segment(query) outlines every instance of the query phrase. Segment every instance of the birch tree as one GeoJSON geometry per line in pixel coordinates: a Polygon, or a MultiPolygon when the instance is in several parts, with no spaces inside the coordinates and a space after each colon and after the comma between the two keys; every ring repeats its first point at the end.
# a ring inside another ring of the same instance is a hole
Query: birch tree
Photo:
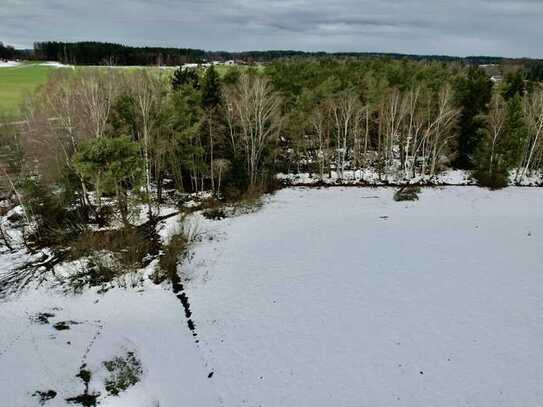
{"type": "Polygon", "coordinates": [[[543,90],[539,89],[524,100],[524,113],[529,133],[520,165],[521,167],[520,178],[524,178],[531,169],[538,168],[541,164],[543,152],[543,90]]]}
{"type": "MultiPolygon", "coordinates": [[[[138,138],[142,141],[145,178],[145,193],[150,200],[151,186],[151,153],[153,132],[157,123],[158,113],[163,95],[164,88],[164,84],[160,77],[156,74],[147,70],[138,70],[131,79],[131,86],[136,103],[139,120],[138,138]]],[[[150,215],[152,212],[152,207],[150,201],[148,208],[150,215]]]]}
{"type": "Polygon", "coordinates": [[[226,94],[231,117],[230,128],[234,150],[240,145],[244,152],[251,187],[258,183],[259,172],[261,168],[263,150],[278,138],[282,123],[281,106],[282,101],[278,94],[274,91],[269,80],[251,73],[242,73],[238,83],[226,94]]]}

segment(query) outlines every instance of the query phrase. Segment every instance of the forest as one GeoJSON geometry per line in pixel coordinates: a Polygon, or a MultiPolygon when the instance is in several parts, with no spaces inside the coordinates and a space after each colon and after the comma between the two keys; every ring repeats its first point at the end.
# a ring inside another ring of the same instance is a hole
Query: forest
{"type": "Polygon", "coordinates": [[[140,66],[160,64],[169,65],[181,65],[187,63],[195,63],[202,62],[205,58],[206,54],[203,50],[191,49],[169,48],[137,47],[130,47],[118,44],[94,42],[80,42],[76,43],[50,42],[34,42],[33,58],[40,60],[56,61],[68,64],[89,65],[129,65],[140,66]]]}
{"type": "Polygon", "coordinates": [[[232,67],[221,76],[214,68],[178,69],[174,74],[151,69],[123,70],[96,68],[59,70],[23,105],[23,122],[0,127],[4,195],[27,208],[28,222],[38,226],[29,239],[40,245],[64,245],[81,234],[89,225],[105,225],[116,219],[130,229],[136,211],[143,206],[151,219],[159,215],[161,204],[177,194],[209,192],[219,201],[230,202],[251,199],[280,186],[276,174],[308,173],[320,180],[330,176],[340,185],[348,172],[370,171],[384,181],[389,174],[406,181],[437,178],[442,171],[453,168],[469,171],[480,185],[498,189],[539,173],[543,165],[543,89],[522,70],[510,71],[502,82],[494,84],[481,68],[454,63],[377,59],[359,61],[331,59],[277,61],[262,68],[232,67]]]}

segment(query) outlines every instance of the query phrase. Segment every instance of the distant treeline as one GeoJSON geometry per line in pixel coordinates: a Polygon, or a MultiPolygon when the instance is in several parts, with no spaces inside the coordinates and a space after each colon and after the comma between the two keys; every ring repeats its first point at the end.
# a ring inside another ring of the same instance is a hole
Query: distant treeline
{"type": "Polygon", "coordinates": [[[112,43],[90,42],[67,43],[63,42],[36,42],[34,45],[34,55],[36,59],[59,61],[65,63],[84,65],[101,65],[105,64],[124,65],[152,65],[156,64],[169,65],[180,65],[185,63],[200,62],[204,60],[206,56],[206,51],[195,49],[171,48],[139,47],[131,47],[112,43]]]}
{"type": "Polygon", "coordinates": [[[2,42],[0,42],[0,60],[4,59],[6,60],[13,59],[17,58],[18,51],[13,47],[8,45],[6,45],[2,42]]]}
{"type": "MultiPolygon", "coordinates": [[[[543,81],[543,60],[524,58],[516,59],[500,57],[478,56],[459,57],[442,55],[429,55],[363,52],[343,52],[337,53],[296,51],[290,50],[251,51],[241,52],[211,51],[186,48],[132,47],[114,43],[92,42],[79,42],[75,43],[47,41],[34,43],[34,50],[19,50],[0,41],[0,59],[28,59],[48,61],[56,61],[67,64],[90,65],[157,65],[176,66],[188,63],[203,63],[207,61],[226,61],[230,60],[241,61],[248,63],[271,63],[275,61],[300,60],[320,60],[331,59],[358,60],[379,59],[432,62],[455,63],[471,66],[476,65],[496,65],[496,72],[502,72],[505,67],[509,66],[515,69],[521,68],[527,81],[543,81]]],[[[487,73],[493,71],[487,69],[487,73]]]]}
{"type": "Polygon", "coordinates": [[[325,58],[386,58],[399,60],[453,62],[464,63],[470,65],[495,64],[509,64],[524,65],[533,60],[527,59],[509,59],[501,57],[475,56],[461,57],[438,55],[427,55],[388,53],[356,52],[347,52],[335,53],[282,50],[235,52],[217,51],[207,51],[199,49],[182,48],[132,47],[113,43],[91,42],[80,42],[74,43],[45,41],[34,43],[34,59],[52,60],[64,63],[87,65],[115,64],[120,65],[180,65],[186,63],[200,63],[213,60],[223,61],[230,60],[239,60],[247,62],[269,62],[282,59],[325,58]]]}

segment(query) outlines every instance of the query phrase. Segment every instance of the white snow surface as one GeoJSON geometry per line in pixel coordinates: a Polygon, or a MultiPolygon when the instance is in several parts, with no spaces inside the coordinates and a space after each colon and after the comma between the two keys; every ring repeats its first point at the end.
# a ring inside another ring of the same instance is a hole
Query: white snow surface
{"type": "Polygon", "coordinates": [[[199,247],[187,271],[192,280],[188,290],[206,361],[216,370],[214,382],[226,406],[476,406],[535,406],[543,404],[543,350],[540,344],[543,333],[543,254],[541,250],[543,242],[543,190],[518,188],[496,192],[470,187],[424,190],[417,203],[394,203],[392,189],[289,189],[280,191],[259,213],[221,222],[214,232],[218,238],[199,247]]]}
{"type": "Polygon", "coordinates": [[[39,65],[43,66],[47,66],[55,68],[74,68],[74,66],[73,65],[69,65],[63,64],[59,62],[53,61],[47,61],[49,62],[40,63],[39,65]]]}
{"type": "MultiPolygon", "coordinates": [[[[392,188],[333,188],[317,189],[292,188],[279,191],[257,212],[221,221],[198,219],[201,238],[182,270],[199,343],[190,335],[181,304],[169,288],[145,283],[143,289],[114,289],[101,296],[91,289],[78,296],[40,289],[0,302],[0,404],[12,407],[39,405],[32,392],[52,389],[60,393],[44,406],[65,406],[65,398],[82,394],[82,381],[75,377],[84,357],[93,375],[90,390],[103,391],[101,363],[124,350],[134,350],[143,363],[143,380],[119,397],[100,398],[100,405],[114,407],[245,406],[484,406],[540,406],[543,402],[543,349],[540,344],[543,333],[543,251],[543,190],[535,188],[509,188],[495,193],[474,187],[451,187],[423,189],[418,202],[394,202],[392,188]],[[39,312],[52,312],[51,324],[37,324],[29,318],[39,312]],[[72,320],[80,323],[65,331],[54,331],[52,323],[72,320]]],[[[165,240],[177,226],[172,217],[160,232],[165,240]]],[[[13,257],[0,257],[0,267],[9,268],[13,257]]]]}
{"type": "Polygon", "coordinates": [[[15,67],[19,65],[20,65],[20,63],[16,61],[1,61],[0,59],[0,68],[4,68],[15,67]]]}
{"type": "Polygon", "coordinates": [[[67,406],[65,399],[83,394],[84,384],[76,376],[83,362],[94,375],[90,387],[90,392],[99,391],[105,396],[103,383],[94,379],[106,374],[102,363],[129,350],[135,352],[144,367],[143,381],[117,397],[100,398],[100,406],[129,407],[154,407],[158,401],[161,406],[191,405],[196,399],[201,406],[216,406],[217,395],[208,386],[207,371],[188,330],[178,300],[168,291],[150,286],[141,292],[117,289],[100,296],[91,291],[79,296],[66,296],[59,293],[46,293],[42,290],[28,294],[0,305],[0,319],[2,323],[0,334],[0,405],[8,407],[38,406],[38,399],[31,395],[36,391],[55,390],[58,394],[54,399],[47,402],[46,406],[67,406]],[[32,323],[31,318],[40,312],[54,314],[49,324],[32,323]],[[52,325],[61,321],[74,321],[78,323],[65,331],[56,331],[52,325]]]}
{"type": "MultiPolygon", "coordinates": [[[[477,181],[472,177],[469,171],[449,169],[434,176],[424,176],[418,175],[414,177],[407,177],[400,171],[386,173],[380,175],[374,168],[366,168],[359,170],[345,170],[341,180],[337,173],[333,171],[321,178],[319,174],[299,173],[277,174],[277,179],[291,186],[305,186],[322,184],[327,185],[376,186],[417,184],[439,186],[472,186],[477,185],[477,181]]],[[[535,172],[517,178],[515,169],[510,174],[510,185],[531,186],[539,186],[543,185],[543,174],[535,172]]]]}

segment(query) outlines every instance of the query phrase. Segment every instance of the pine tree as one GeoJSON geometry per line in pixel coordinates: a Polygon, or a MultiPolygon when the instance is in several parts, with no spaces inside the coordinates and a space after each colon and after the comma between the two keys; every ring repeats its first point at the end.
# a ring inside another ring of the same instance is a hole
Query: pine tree
{"type": "Polygon", "coordinates": [[[112,138],[102,137],[83,145],[74,158],[74,165],[84,179],[94,184],[99,204],[102,192],[115,194],[118,208],[125,226],[128,226],[128,189],[136,190],[141,186],[144,174],[142,160],[140,154],[140,146],[127,136],[112,138]]]}
{"type": "Polygon", "coordinates": [[[480,117],[488,112],[487,106],[491,99],[492,95],[492,83],[485,72],[477,67],[473,67],[468,70],[467,75],[459,80],[456,85],[456,92],[457,104],[461,109],[461,116],[459,120],[458,155],[455,161],[455,167],[467,169],[473,167],[473,156],[479,143],[482,125],[480,117]]]}
{"type": "Polygon", "coordinates": [[[195,69],[185,69],[181,67],[175,71],[172,81],[172,89],[177,90],[185,85],[190,85],[196,89],[198,89],[200,85],[200,79],[198,73],[195,69]]]}
{"type": "Polygon", "coordinates": [[[207,70],[202,80],[201,88],[202,96],[202,106],[206,109],[212,109],[216,107],[221,103],[222,97],[221,89],[220,78],[217,72],[213,66],[210,66],[207,70]]]}
{"type": "Polygon", "coordinates": [[[208,132],[210,174],[211,186],[213,192],[216,192],[215,177],[215,145],[217,141],[216,128],[216,122],[222,100],[220,77],[213,66],[212,66],[207,69],[202,81],[201,92],[201,98],[202,106],[206,114],[206,123],[208,132]]]}
{"type": "Polygon", "coordinates": [[[508,74],[505,79],[504,84],[503,91],[503,95],[506,100],[510,100],[516,96],[520,96],[520,97],[524,96],[526,89],[525,83],[524,81],[524,77],[521,71],[516,71],[518,72],[508,74]]]}
{"type": "Polygon", "coordinates": [[[489,114],[485,117],[486,121],[486,128],[482,131],[482,135],[476,156],[476,170],[474,174],[481,185],[493,188],[501,188],[507,186],[511,169],[518,165],[523,146],[526,140],[528,133],[523,114],[522,99],[518,94],[507,102],[499,95],[494,96],[489,114]]]}

